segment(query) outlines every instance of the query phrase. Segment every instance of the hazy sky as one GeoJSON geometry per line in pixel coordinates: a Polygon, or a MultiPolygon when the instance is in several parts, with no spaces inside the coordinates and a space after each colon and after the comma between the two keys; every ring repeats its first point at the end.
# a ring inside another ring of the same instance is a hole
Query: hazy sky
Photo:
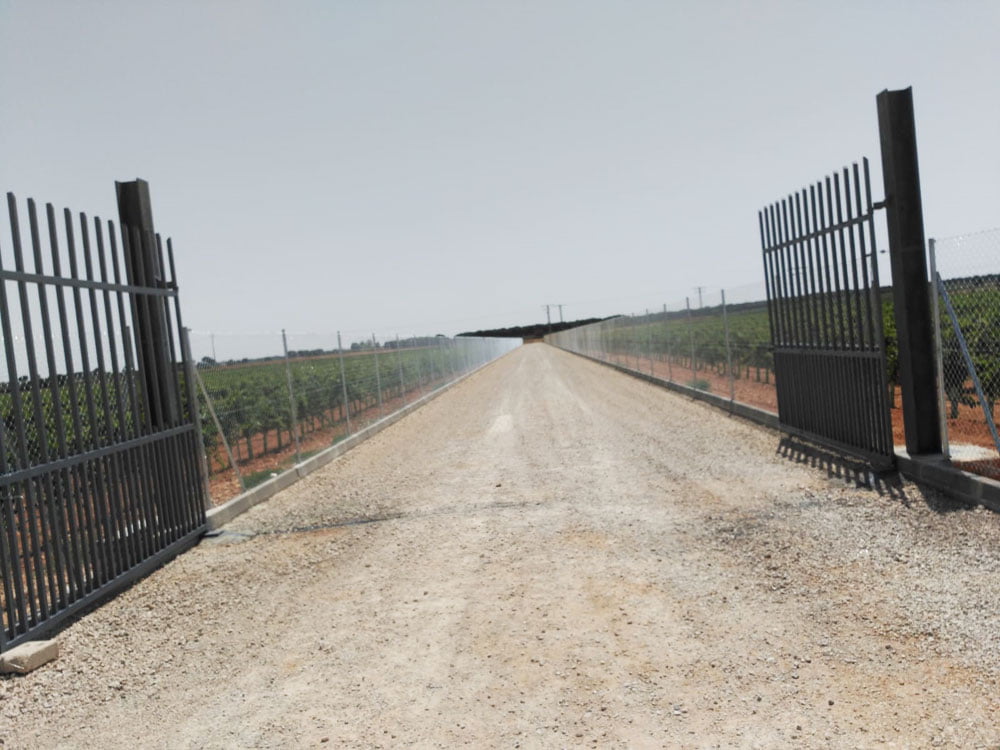
{"type": "Polygon", "coordinates": [[[543,303],[564,303],[566,319],[639,310],[692,296],[695,287],[741,286],[762,279],[756,211],[764,205],[866,154],[873,161],[876,198],[882,198],[875,97],[879,90],[913,85],[927,234],[944,237],[1000,225],[1000,2],[641,2],[637,1],[429,2],[61,2],[0,0],[0,188],[116,219],[113,181],[141,177],[150,181],[157,229],[175,239],[185,323],[201,331],[258,332],[446,333],[544,320],[543,303]]]}

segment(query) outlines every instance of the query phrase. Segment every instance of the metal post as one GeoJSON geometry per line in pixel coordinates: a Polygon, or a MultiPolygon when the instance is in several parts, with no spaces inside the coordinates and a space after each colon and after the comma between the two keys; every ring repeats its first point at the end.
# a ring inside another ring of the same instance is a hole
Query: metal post
{"type": "Polygon", "coordinates": [[[338,353],[341,377],[342,385],[343,405],[344,413],[346,418],[348,435],[352,434],[350,414],[350,409],[348,399],[348,393],[347,389],[343,350],[341,338],[341,333],[337,331],[338,353]]]}
{"type": "Polygon", "coordinates": [[[214,406],[198,370],[195,368],[195,378],[202,393],[205,400],[207,410],[218,432],[231,465],[235,473],[242,492],[247,490],[236,460],[214,408],[214,406]]]}
{"type": "Polygon", "coordinates": [[[646,312],[647,344],[647,357],[649,361],[650,371],[651,376],[655,374],[653,360],[652,335],[652,324],[650,310],[647,307],[646,312]]]}
{"type": "Polygon", "coordinates": [[[180,330],[180,337],[181,351],[185,366],[185,381],[187,393],[188,407],[194,425],[199,451],[199,472],[205,494],[205,507],[207,511],[213,504],[210,495],[208,463],[204,443],[204,436],[195,383],[196,379],[196,366],[192,358],[189,335],[191,330],[183,326],[180,330]]]}
{"type": "Polygon", "coordinates": [[[293,386],[293,382],[288,352],[286,332],[282,328],[282,336],[286,375],[290,407],[290,414],[292,427],[292,431],[295,442],[296,450],[296,459],[297,463],[301,463],[302,459],[301,454],[301,448],[296,405],[293,386]]]}
{"type": "Polygon", "coordinates": [[[735,386],[733,369],[732,364],[732,355],[730,341],[730,334],[728,320],[727,308],[724,288],[721,292],[721,297],[724,325],[725,344],[727,359],[727,363],[730,391],[730,400],[735,401],[735,386]]]}
{"type": "Polygon", "coordinates": [[[665,302],[663,306],[664,318],[664,328],[666,336],[666,351],[668,374],[668,380],[673,382],[672,371],[672,351],[671,342],[672,338],[669,325],[669,321],[667,317],[667,305],[665,302]]]}
{"type": "Polygon", "coordinates": [[[695,360],[695,348],[693,332],[693,325],[691,313],[690,300],[686,296],[686,304],[688,325],[690,341],[691,356],[692,386],[697,378],[695,360]]]}
{"type": "Polygon", "coordinates": [[[398,332],[395,337],[396,341],[396,349],[400,388],[400,398],[404,406],[406,403],[404,373],[402,362],[399,337],[398,332]]]}
{"type": "MultiPolygon", "coordinates": [[[[152,428],[158,430],[177,425],[180,419],[170,348],[167,302],[167,297],[145,294],[132,294],[138,367],[152,428]]],[[[126,277],[130,285],[149,288],[164,288],[166,281],[165,270],[160,267],[160,260],[155,237],[148,181],[137,179],[130,182],[115,182],[125,257],[126,277]]]]}
{"type": "Polygon", "coordinates": [[[383,401],[381,385],[380,368],[378,358],[378,344],[374,333],[373,332],[372,337],[374,356],[377,391],[377,399],[380,418],[384,416],[383,401]]]}
{"type": "Polygon", "coordinates": [[[931,284],[931,302],[935,353],[938,383],[938,398],[939,420],[942,444],[942,454],[946,457],[950,457],[950,451],[944,388],[942,340],[940,320],[939,299],[936,283],[938,276],[936,262],[936,243],[934,238],[929,238],[928,243],[931,284]]]}
{"type": "Polygon", "coordinates": [[[892,271],[894,310],[898,340],[900,380],[907,453],[913,455],[941,453],[942,446],[933,345],[930,297],[925,255],[924,234],[912,95],[912,88],[880,92],[877,101],[890,258],[892,271]]]}

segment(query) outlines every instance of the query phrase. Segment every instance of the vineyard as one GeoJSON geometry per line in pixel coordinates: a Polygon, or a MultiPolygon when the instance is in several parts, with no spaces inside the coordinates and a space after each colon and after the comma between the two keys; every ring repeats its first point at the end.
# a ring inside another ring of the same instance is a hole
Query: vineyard
{"type": "MultiPolygon", "coordinates": [[[[768,411],[778,411],[767,302],[762,300],[724,306],[720,303],[703,307],[624,316],[550,336],[549,340],[556,345],[701,390],[707,390],[768,411]]],[[[1000,279],[996,275],[950,279],[945,284],[991,414],[1000,398],[1000,279]]],[[[943,388],[948,430],[953,442],[993,449],[993,442],[950,318],[941,304],[940,312],[943,388]]],[[[887,367],[894,432],[897,444],[903,443],[902,420],[898,396],[898,355],[891,289],[884,287],[879,295],[883,314],[887,367]]],[[[998,477],[997,460],[961,461],[962,468],[998,477]]],[[[855,299],[854,305],[865,305],[869,300],[855,299]]],[[[822,316],[812,316],[818,326],[822,316]]],[[[836,320],[825,323],[835,327],[836,320]]]]}
{"type": "Polygon", "coordinates": [[[202,431],[208,462],[210,489],[214,503],[221,502],[256,484],[332,444],[494,357],[498,347],[508,347],[514,342],[471,338],[439,338],[408,340],[395,345],[343,353],[333,352],[290,353],[290,357],[219,365],[200,364],[197,372],[205,388],[199,391],[202,431]]]}

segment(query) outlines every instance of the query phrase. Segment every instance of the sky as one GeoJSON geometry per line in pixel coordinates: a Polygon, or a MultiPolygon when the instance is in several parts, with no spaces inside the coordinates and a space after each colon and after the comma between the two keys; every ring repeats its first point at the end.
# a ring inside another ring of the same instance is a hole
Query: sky
{"type": "Polygon", "coordinates": [[[763,284],[757,210],[864,156],[871,158],[876,199],[882,195],[875,94],[913,86],[927,236],[946,237],[1000,226],[1000,47],[1000,2],[656,2],[595,0],[235,2],[73,2],[0,0],[0,189],[56,205],[116,219],[114,181],[140,177],[150,182],[156,229],[174,240],[185,325],[221,340],[291,331],[296,341],[327,343],[338,329],[348,338],[445,333],[544,321],[544,304],[562,304],[566,320],[634,312],[725,288],[750,296],[763,284]]]}

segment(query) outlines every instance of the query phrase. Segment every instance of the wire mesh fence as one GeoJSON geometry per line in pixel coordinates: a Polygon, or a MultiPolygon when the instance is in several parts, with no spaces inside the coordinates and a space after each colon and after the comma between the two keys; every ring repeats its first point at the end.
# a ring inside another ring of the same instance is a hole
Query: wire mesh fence
{"type": "Polygon", "coordinates": [[[549,335],[545,339],[555,346],[651,375],[664,380],[715,394],[725,398],[776,413],[777,401],[765,289],[761,283],[722,290],[708,291],[701,287],[696,297],[672,304],[664,304],[662,309],[615,317],[601,322],[549,335]]]}
{"type": "Polygon", "coordinates": [[[220,334],[191,332],[190,338],[195,368],[210,495],[213,504],[220,504],[282,472],[516,347],[521,340],[463,337],[362,338],[348,342],[337,333],[220,334]]]}
{"type": "Polygon", "coordinates": [[[938,330],[941,396],[949,450],[953,463],[968,470],[1000,480],[1000,440],[997,435],[995,406],[1000,394],[1000,229],[930,241],[931,261],[938,311],[935,317],[938,330]]]}

